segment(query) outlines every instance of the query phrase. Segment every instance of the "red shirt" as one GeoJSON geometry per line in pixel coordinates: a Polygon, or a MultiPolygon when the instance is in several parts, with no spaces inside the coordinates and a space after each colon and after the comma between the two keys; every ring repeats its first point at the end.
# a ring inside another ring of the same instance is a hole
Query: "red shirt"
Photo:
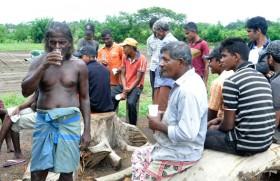
{"type": "Polygon", "coordinates": [[[207,55],[208,55],[210,50],[209,47],[209,46],[206,41],[202,40],[203,41],[199,41],[194,44],[193,43],[189,43],[189,46],[192,50],[192,61],[191,65],[195,68],[195,72],[201,76],[202,77],[204,77],[205,69],[205,65],[202,56],[207,55]]]}
{"type": "Polygon", "coordinates": [[[137,86],[137,87],[141,87],[139,86],[144,85],[145,75],[147,63],[146,59],[143,55],[142,56],[138,50],[137,54],[136,59],[132,61],[126,56],[123,57],[122,64],[122,68],[123,66],[126,70],[126,86],[128,87],[136,80],[137,76],[137,72],[143,72],[143,76],[142,76],[141,80],[137,86]]]}

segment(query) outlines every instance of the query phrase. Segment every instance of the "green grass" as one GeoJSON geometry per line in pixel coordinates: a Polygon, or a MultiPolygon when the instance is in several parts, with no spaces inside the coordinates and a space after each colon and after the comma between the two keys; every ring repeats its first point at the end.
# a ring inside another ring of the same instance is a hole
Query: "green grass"
{"type": "Polygon", "coordinates": [[[0,43],[0,51],[22,51],[20,50],[25,51],[38,50],[42,50],[44,49],[44,45],[42,44],[29,43],[25,43],[19,42],[21,43],[0,43]]]}
{"type": "Polygon", "coordinates": [[[21,94],[17,93],[8,93],[4,94],[0,96],[0,100],[2,100],[4,102],[5,108],[15,107],[21,104],[26,101],[27,98],[23,97],[21,94]]]}

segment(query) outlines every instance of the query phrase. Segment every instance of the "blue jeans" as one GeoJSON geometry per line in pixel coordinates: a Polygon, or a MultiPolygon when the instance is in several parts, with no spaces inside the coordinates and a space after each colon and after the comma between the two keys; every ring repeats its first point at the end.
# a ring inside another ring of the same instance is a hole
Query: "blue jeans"
{"type": "Polygon", "coordinates": [[[234,141],[228,141],[226,136],[226,132],[224,132],[217,130],[208,130],[206,136],[205,145],[204,143],[204,148],[227,153],[234,154],[238,155],[236,147],[236,142],[234,141]]]}

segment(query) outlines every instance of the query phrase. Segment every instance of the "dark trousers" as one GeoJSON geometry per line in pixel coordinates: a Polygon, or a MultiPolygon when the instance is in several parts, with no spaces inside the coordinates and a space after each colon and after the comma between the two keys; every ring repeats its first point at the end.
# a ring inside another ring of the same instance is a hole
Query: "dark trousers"
{"type": "Polygon", "coordinates": [[[152,92],[152,101],[154,97],[154,89],[155,75],[155,71],[151,71],[150,69],[150,81],[152,92]]]}
{"type": "MultiPolygon", "coordinates": [[[[141,89],[138,87],[137,87],[130,91],[130,92],[128,95],[126,100],[127,102],[129,122],[130,124],[135,125],[137,124],[137,103],[139,99],[142,89],[141,89]]],[[[111,97],[114,105],[114,109],[115,111],[118,106],[119,102],[120,101],[115,99],[115,95],[119,94],[123,92],[123,87],[122,85],[118,85],[112,92],[112,93],[111,97]]]]}
{"type": "Polygon", "coordinates": [[[253,151],[249,151],[237,150],[237,142],[235,141],[228,141],[227,138],[226,134],[228,133],[217,130],[208,130],[206,136],[205,145],[204,143],[204,148],[222,152],[228,153],[236,155],[244,156],[248,156],[265,151],[266,149],[262,151],[255,152],[253,151]]]}

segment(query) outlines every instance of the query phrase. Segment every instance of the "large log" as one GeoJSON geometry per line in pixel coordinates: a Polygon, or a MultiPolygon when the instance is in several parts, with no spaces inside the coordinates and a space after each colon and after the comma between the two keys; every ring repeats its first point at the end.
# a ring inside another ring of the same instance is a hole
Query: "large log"
{"type": "Polygon", "coordinates": [[[184,181],[188,180],[193,181],[222,181],[253,180],[257,176],[262,173],[269,172],[273,172],[280,171],[280,145],[272,144],[268,151],[251,156],[247,157],[243,157],[211,150],[205,150],[202,157],[194,166],[187,170],[174,176],[171,178],[165,180],[176,181],[184,181]]]}

